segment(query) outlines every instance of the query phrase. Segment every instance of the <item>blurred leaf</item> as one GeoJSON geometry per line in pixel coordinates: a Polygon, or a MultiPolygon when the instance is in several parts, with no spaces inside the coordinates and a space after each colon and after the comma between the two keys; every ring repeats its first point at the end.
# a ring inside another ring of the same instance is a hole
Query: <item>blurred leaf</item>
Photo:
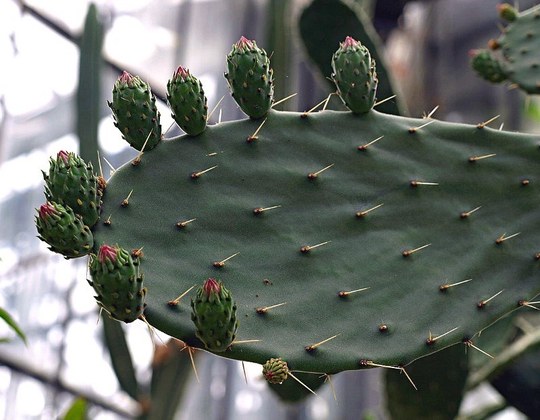
{"type": "MultiPolygon", "coordinates": [[[[514,311],[482,331],[482,332],[475,340],[475,345],[477,346],[487,353],[496,357],[499,353],[505,349],[515,336],[516,330],[514,322],[518,311],[514,311]]],[[[475,351],[470,353],[469,358],[469,368],[471,372],[476,371],[482,368],[492,360],[490,359],[480,352],[475,351]]]]}
{"type": "MultiPolygon", "coordinates": [[[[529,316],[525,317],[523,315],[511,317],[512,324],[508,332],[503,329],[498,329],[502,346],[498,352],[487,352],[497,357],[486,360],[483,364],[476,366],[476,369],[470,373],[468,380],[468,387],[473,388],[483,382],[493,380],[505,372],[512,369],[528,356],[530,352],[534,354],[533,359],[540,354],[540,325],[530,324],[531,320],[536,321],[535,317],[540,321],[540,316],[533,317],[529,316]],[[522,332],[518,328],[519,324],[527,326],[527,331],[522,332]]],[[[524,376],[531,375],[534,371],[538,376],[538,386],[540,391],[540,364],[535,369],[532,365],[525,369],[524,376]]],[[[535,382],[527,379],[522,382],[535,382]]],[[[482,345],[488,344],[478,340],[482,345]]],[[[486,347],[480,347],[485,351],[486,347]]],[[[480,337],[483,338],[484,332],[480,337]]]]}
{"type": "Polygon", "coordinates": [[[63,416],[61,420],[87,420],[87,401],[83,398],[77,398],[63,416]]]}
{"type": "Polygon", "coordinates": [[[138,401],[139,399],[139,390],[138,383],[136,378],[135,369],[121,323],[108,317],[108,315],[102,315],[105,342],[110,354],[113,369],[121,387],[130,397],[138,401]]]}
{"type": "Polygon", "coordinates": [[[152,365],[151,398],[149,410],[146,418],[164,420],[174,419],[177,408],[183,396],[188,382],[191,376],[192,368],[190,357],[182,342],[175,339],[168,342],[164,345],[160,345],[156,347],[154,358],[152,365]]]}
{"type": "Polygon", "coordinates": [[[491,418],[496,414],[508,408],[508,404],[505,402],[501,402],[486,406],[487,407],[482,407],[468,415],[462,416],[458,416],[455,420],[486,420],[491,418]]]}
{"type": "Polygon", "coordinates": [[[77,133],[80,144],[80,156],[87,162],[91,162],[97,168],[98,132],[99,114],[101,98],[101,76],[103,59],[101,54],[104,34],[103,27],[98,17],[98,10],[94,4],[90,4],[86,17],[83,33],[80,42],[79,82],[77,93],[77,133]]]}
{"type": "Polygon", "coordinates": [[[468,375],[468,359],[464,345],[453,345],[427,357],[422,358],[407,366],[405,370],[417,388],[416,390],[409,381],[404,372],[387,368],[385,373],[387,406],[392,419],[439,420],[453,420],[458,413],[465,389],[466,380],[468,375]]]}
{"type": "Polygon", "coordinates": [[[525,107],[525,115],[529,118],[534,121],[540,122],[540,102],[539,102],[532,98],[527,98],[529,99],[525,107]]]}
{"type": "MultiPolygon", "coordinates": [[[[291,27],[290,23],[291,11],[291,4],[290,0],[270,0],[268,3],[268,50],[271,54],[274,84],[274,94],[276,99],[279,100],[292,93],[293,84],[289,76],[292,70],[290,64],[291,42],[291,27]]],[[[294,108],[292,105],[293,101],[287,101],[282,104],[280,109],[289,110],[294,108]]]]}
{"type": "Polygon", "coordinates": [[[491,385],[505,398],[507,403],[533,419],[539,418],[540,410],[540,313],[532,311],[522,316],[521,323],[524,332],[503,351],[495,359],[503,370],[494,368],[492,370],[497,376],[491,377],[491,385]]]}
{"type": "MultiPolygon", "coordinates": [[[[27,344],[27,340],[25,335],[18,325],[8,312],[1,308],[0,309],[0,318],[4,320],[8,325],[21,339],[25,344],[26,345],[27,344]]],[[[5,338],[1,339],[4,340],[9,341],[9,339],[5,338]]]]}

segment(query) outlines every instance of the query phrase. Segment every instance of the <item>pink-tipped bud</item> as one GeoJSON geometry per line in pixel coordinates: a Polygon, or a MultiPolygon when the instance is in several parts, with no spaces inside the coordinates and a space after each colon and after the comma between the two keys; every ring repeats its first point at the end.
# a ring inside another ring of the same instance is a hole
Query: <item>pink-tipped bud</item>
{"type": "Polygon", "coordinates": [[[63,151],[59,151],[57,155],[57,159],[61,159],[67,164],[69,160],[69,157],[70,153],[62,150],[63,151]]]}
{"type": "Polygon", "coordinates": [[[179,66],[175,72],[173,76],[173,79],[181,78],[179,79],[184,80],[190,77],[191,76],[189,70],[189,69],[179,66]]]}
{"type": "Polygon", "coordinates": [[[117,253],[117,249],[114,247],[104,244],[99,249],[98,255],[98,259],[100,263],[104,263],[109,261],[114,262],[116,261],[117,253]]]}
{"type": "Polygon", "coordinates": [[[127,71],[123,71],[121,75],[119,76],[118,81],[119,83],[124,84],[131,85],[135,77],[128,72],[127,71]]]}
{"type": "Polygon", "coordinates": [[[38,213],[40,218],[43,220],[59,213],[57,211],[51,203],[47,202],[47,203],[40,206],[38,213]]]}
{"type": "Polygon", "coordinates": [[[237,43],[235,44],[236,48],[242,51],[245,51],[250,50],[255,48],[255,46],[254,41],[252,41],[248,39],[243,36],[241,36],[241,37],[237,43]]]}
{"type": "Polygon", "coordinates": [[[213,294],[219,294],[221,291],[221,286],[218,281],[214,278],[209,278],[204,282],[203,287],[203,289],[205,293],[208,297],[213,294]]]}
{"type": "Polygon", "coordinates": [[[516,20],[518,13],[518,12],[514,7],[507,3],[505,3],[497,5],[497,9],[500,18],[505,20],[509,22],[516,20]]]}
{"type": "Polygon", "coordinates": [[[349,36],[347,36],[344,41],[340,44],[341,48],[345,49],[349,48],[353,48],[357,46],[360,43],[353,38],[349,36]]]}

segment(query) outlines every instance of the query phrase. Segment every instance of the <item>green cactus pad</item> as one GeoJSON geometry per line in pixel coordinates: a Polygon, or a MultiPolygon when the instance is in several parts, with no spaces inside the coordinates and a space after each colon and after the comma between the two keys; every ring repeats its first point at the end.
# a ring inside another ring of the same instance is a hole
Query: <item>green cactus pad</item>
{"type": "Polygon", "coordinates": [[[91,228],[97,223],[99,217],[101,201],[104,185],[99,183],[98,177],[94,174],[92,164],[86,162],[75,153],[60,151],[55,159],[51,157],[50,162],[49,174],[42,173],[46,183],[45,190],[47,201],[55,202],[61,204],[65,207],[70,207],[76,215],[80,215],[85,225],[91,228]]]}
{"type": "Polygon", "coordinates": [[[471,52],[471,65],[478,75],[484,79],[493,83],[501,83],[507,79],[507,75],[501,65],[500,61],[495,58],[489,50],[477,50],[471,52]]]}
{"type": "Polygon", "coordinates": [[[239,323],[236,341],[261,340],[234,345],[222,356],[261,363],[277,355],[299,370],[331,373],[364,367],[360,359],[388,365],[405,364],[447,346],[476,338],[480,331],[540,291],[540,222],[538,201],[540,158],[539,137],[496,130],[481,124],[474,126],[386,115],[373,110],[363,114],[329,111],[304,114],[271,111],[255,141],[245,141],[261,126],[259,121],[247,120],[210,125],[199,137],[176,137],[143,156],[140,166],[124,165],[109,180],[103,206],[107,224],[99,223],[94,232],[95,243],[118,243],[130,248],[145,248],[144,270],[149,290],[145,318],[157,328],[196,347],[205,347],[196,335],[188,301],[171,307],[168,302],[204,279],[217,276],[234,295],[239,323]],[[307,352],[306,348],[337,334],[335,338],[307,352]],[[133,190],[129,207],[118,204],[133,190]],[[427,338],[452,332],[429,344],[427,338]]]}
{"type": "Polygon", "coordinates": [[[233,45],[231,52],[227,55],[227,67],[228,71],[225,75],[229,85],[232,95],[242,110],[251,118],[256,119],[264,117],[271,108],[273,101],[273,72],[270,66],[270,60],[265,50],[258,47],[254,41],[241,37],[239,41],[233,45]]]}
{"type": "Polygon", "coordinates": [[[195,136],[203,132],[206,127],[207,113],[208,113],[207,100],[201,82],[195,77],[190,74],[188,70],[180,66],[168,82],[167,87],[167,98],[170,106],[173,112],[173,118],[187,135],[195,136]]]}
{"type": "Polygon", "coordinates": [[[204,283],[197,291],[195,298],[191,300],[191,307],[192,309],[191,318],[195,325],[196,329],[196,335],[205,345],[208,350],[216,352],[222,352],[228,349],[235,339],[238,326],[238,322],[236,312],[237,308],[230,291],[225,288],[222,282],[218,281],[213,278],[209,278],[204,283]]]}
{"type": "MultiPolygon", "coordinates": [[[[498,39],[489,43],[494,50],[491,56],[491,60],[498,61],[498,65],[510,82],[515,84],[525,91],[531,94],[540,94],[540,4],[518,14],[512,6],[502,4],[499,8],[500,15],[509,22],[498,39]]],[[[490,63],[491,68],[496,64],[490,63]]]]}
{"type": "Polygon", "coordinates": [[[159,144],[162,136],[160,121],[160,115],[157,109],[154,96],[149,85],[138,76],[134,76],[124,71],[114,84],[112,100],[108,104],[112,111],[115,121],[115,125],[120,131],[124,139],[134,148],[140,151],[144,148],[145,151],[151,150],[159,144]]]}
{"type": "Polygon", "coordinates": [[[101,245],[97,253],[91,255],[89,268],[93,280],[89,282],[97,294],[96,299],[99,305],[114,319],[128,323],[133,322],[141,316],[145,309],[146,288],[143,287],[143,277],[139,269],[139,258],[133,258],[129,252],[117,246],[101,245]]]}
{"type": "Polygon", "coordinates": [[[498,41],[505,60],[505,69],[510,80],[518,85],[527,92],[538,94],[540,93],[540,4],[531,9],[519,14],[505,29],[498,41]]]}
{"type": "Polygon", "coordinates": [[[332,58],[332,68],[333,70],[332,79],[336,85],[339,95],[347,107],[355,113],[359,114],[368,112],[374,105],[378,81],[375,66],[375,62],[371,57],[369,50],[359,42],[350,37],[346,37],[345,41],[341,43],[339,48],[334,54],[332,58]]]}
{"type": "Polygon", "coordinates": [[[39,238],[50,245],[50,250],[61,254],[68,258],[75,258],[83,256],[87,254],[91,251],[93,244],[93,235],[89,228],[83,223],[81,218],[76,216],[70,207],[65,207],[60,204],[53,202],[49,202],[41,206],[35,219],[36,226],[39,234],[39,238]]]}

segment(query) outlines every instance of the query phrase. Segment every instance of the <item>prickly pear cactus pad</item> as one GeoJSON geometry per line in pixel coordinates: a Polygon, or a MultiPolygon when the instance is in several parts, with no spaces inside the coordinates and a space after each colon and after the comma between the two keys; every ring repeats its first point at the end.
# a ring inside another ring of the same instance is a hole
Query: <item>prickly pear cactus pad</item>
{"type": "Polygon", "coordinates": [[[540,94],[540,4],[520,13],[508,4],[503,4],[498,7],[501,18],[509,22],[497,40],[490,41],[489,46],[492,51],[484,50],[478,50],[474,55],[471,64],[480,76],[492,82],[497,83],[507,80],[518,85],[522,89],[531,94],[540,94]]]}
{"type": "Polygon", "coordinates": [[[151,325],[194,346],[204,348],[191,317],[190,299],[196,296],[195,286],[210,278],[219,279],[235,299],[238,327],[233,344],[219,355],[262,363],[271,358],[282,358],[291,369],[330,373],[380,364],[398,366],[455,343],[474,344],[477,333],[513,309],[527,310],[522,301],[531,301],[540,290],[540,137],[500,131],[484,125],[464,125],[386,115],[373,110],[363,114],[329,111],[305,114],[271,111],[257,135],[253,135],[262,122],[250,119],[210,126],[197,137],[184,136],[164,141],[144,154],[136,166],[126,162],[108,181],[101,219],[94,231],[95,253],[101,244],[118,244],[125,249],[145,249],[139,263],[148,290],[144,315],[151,325]]]}

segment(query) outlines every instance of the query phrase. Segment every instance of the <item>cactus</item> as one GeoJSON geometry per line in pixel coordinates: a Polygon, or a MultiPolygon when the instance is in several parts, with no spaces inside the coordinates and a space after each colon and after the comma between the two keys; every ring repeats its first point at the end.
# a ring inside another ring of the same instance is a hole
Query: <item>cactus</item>
{"type": "Polygon", "coordinates": [[[348,108],[355,113],[365,113],[372,109],[374,104],[378,81],[375,66],[375,62],[371,57],[369,50],[359,42],[348,36],[335,53],[332,58],[332,67],[333,71],[332,78],[336,85],[340,96],[348,108]]]}
{"type": "Polygon", "coordinates": [[[124,249],[118,246],[110,246],[105,244],[100,246],[97,255],[92,253],[90,261],[90,273],[94,281],[88,281],[97,293],[96,299],[100,307],[104,309],[112,318],[129,323],[134,321],[142,315],[146,306],[145,300],[146,296],[146,290],[143,286],[143,277],[139,270],[139,257],[134,258],[124,249]]]}
{"type": "Polygon", "coordinates": [[[239,41],[233,45],[232,49],[227,58],[227,72],[225,76],[228,82],[232,95],[242,110],[250,117],[254,119],[258,119],[264,117],[270,109],[273,102],[273,72],[270,66],[270,60],[266,52],[257,46],[255,41],[249,40],[242,36],[239,41]]]}
{"type": "Polygon", "coordinates": [[[491,40],[488,44],[491,50],[477,50],[471,61],[471,65],[478,74],[485,79],[494,83],[499,83],[506,80],[517,85],[525,91],[531,94],[540,94],[540,4],[520,13],[507,3],[498,6],[500,17],[509,23],[497,40],[491,40]]]}
{"type": "Polygon", "coordinates": [[[175,72],[172,78],[167,82],[167,98],[170,106],[173,112],[173,118],[187,135],[195,136],[203,132],[206,127],[207,113],[208,109],[207,104],[207,99],[204,93],[201,82],[195,77],[190,74],[189,70],[180,66],[175,72]]]}
{"type": "Polygon", "coordinates": [[[207,349],[217,352],[222,352],[232,345],[235,338],[238,325],[236,314],[236,305],[232,297],[231,292],[224,287],[223,283],[213,278],[208,278],[198,290],[195,299],[191,299],[191,305],[192,311],[191,318],[195,325],[197,337],[202,341],[207,349]]]}
{"type": "Polygon", "coordinates": [[[35,221],[40,239],[50,245],[50,250],[61,254],[68,258],[74,258],[83,256],[89,253],[93,246],[93,235],[89,228],[82,222],[81,218],[75,215],[70,207],[65,207],[60,204],[53,202],[48,202],[39,208],[35,221]]]}
{"type": "Polygon", "coordinates": [[[129,249],[145,248],[143,267],[150,291],[146,297],[141,283],[131,291],[135,301],[121,298],[131,309],[129,320],[136,319],[146,300],[145,319],[158,329],[187,343],[227,357],[264,364],[270,357],[280,358],[296,369],[327,374],[377,366],[399,367],[453,344],[474,345],[480,332],[505,314],[528,306],[520,304],[540,292],[537,196],[539,137],[488,128],[491,119],[475,126],[384,114],[369,108],[362,113],[327,111],[312,113],[278,112],[267,108],[264,122],[249,119],[209,126],[197,137],[175,137],[142,156],[141,165],[125,164],[109,179],[103,205],[104,220],[95,226],[91,272],[99,303],[117,318],[118,298],[105,279],[125,290],[125,279],[137,278],[138,259],[116,278],[109,270],[119,270],[120,248],[97,248],[98,244],[118,243],[129,249]],[[223,283],[234,292],[237,318],[232,317],[231,303],[215,305],[228,313],[213,314],[224,326],[218,341],[208,335],[209,323],[200,315],[214,297],[226,292],[223,283]],[[188,294],[194,282],[217,277],[224,283],[208,280],[193,296],[193,309],[179,299],[167,305],[178,293],[188,294]]]}
{"type": "Polygon", "coordinates": [[[60,151],[57,155],[56,159],[50,158],[50,167],[48,175],[43,171],[43,176],[46,182],[45,193],[47,200],[71,208],[75,214],[80,215],[85,225],[91,228],[98,222],[101,202],[101,197],[103,193],[104,185],[93,172],[92,163],[87,163],[81,158],[72,152],[60,151]]]}
{"type": "Polygon", "coordinates": [[[123,137],[131,146],[139,151],[143,149],[147,151],[152,149],[158,145],[161,139],[161,134],[160,116],[155,103],[155,98],[151,91],[150,86],[139,77],[124,71],[114,84],[112,101],[108,103],[113,113],[115,121],[115,125],[120,131],[123,137]]]}

